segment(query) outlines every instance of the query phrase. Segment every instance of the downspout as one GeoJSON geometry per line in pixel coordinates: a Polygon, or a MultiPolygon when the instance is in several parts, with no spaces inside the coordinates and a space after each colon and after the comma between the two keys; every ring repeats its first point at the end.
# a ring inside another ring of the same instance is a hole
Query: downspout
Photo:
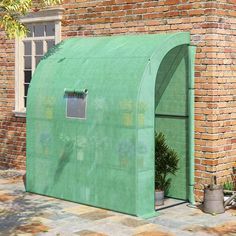
{"type": "Polygon", "coordinates": [[[189,96],[188,108],[189,118],[188,124],[189,128],[189,177],[188,199],[191,204],[195,204],[194,187],[194,177],[195,179],[194,170],[195,172],[194,164],[195,160],[194,159],[194,112],[194,70],[196,47],[194,46],[190,46],[188,47],[189,65],[189,86],[188,90],[189,96]]]}

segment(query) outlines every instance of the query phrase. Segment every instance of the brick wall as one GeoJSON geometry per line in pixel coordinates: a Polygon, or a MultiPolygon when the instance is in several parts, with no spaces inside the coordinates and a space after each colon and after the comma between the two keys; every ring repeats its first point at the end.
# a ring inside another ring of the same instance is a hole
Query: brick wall
{"type": "MultiPolygon", "coordinates": [[[[92,36],[122,34],[133,34],[190,31],[192,45],[197,45],[195,81],[196,94],[195,101],[195,160],[196,168],[195,173],[197,199],[202,198],[202,185],[208,183],[213,173],[217,174],[219,181],[223,182],[230,175],[232,166],[236,164],[236,114],[235,110],[236,102],[236,59],[236,17],[236,0],[220,0],[214,1],[190,0],[95,0],[65,0],[63,5],[65,12],[62,24],[62,34],[63,38],[75,36],[92,36]]],[[[12,113],[14,106],[14,54],[13,41],[6,41],[2,32],[0,40],[4,46],[0,50],[0,112],[0,165],[11,167],[24,168],[25,158],[25,118],[15,118],[12,113]]]]}
{"type": "Polygon", "coordinates": [[[14,105],[14,91],[15,84],[14,69],[15,71],[14,64],[14,40],[7,40],[4,33],[0,32],[0,91],[0,168],[4,167],[24,169],[25,167],[25,142],[25,118],[17,118],[13,115],[14,105]]]}

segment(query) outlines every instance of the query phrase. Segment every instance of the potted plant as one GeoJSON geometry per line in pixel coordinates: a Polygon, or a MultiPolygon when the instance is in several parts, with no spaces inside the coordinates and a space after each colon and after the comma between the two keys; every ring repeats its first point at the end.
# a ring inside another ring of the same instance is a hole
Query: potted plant
{"type": "Polygon", "coordinates": [[[231,174],[231,178],[227,178],[227,181],[223,183],[223,188],[225,199],[225,200],[231,196],[235,193],[236,193],[236,176],[234,168],[233,169],[233,173],[231,174]]]}
{"type": "Polygon", "coordinates": [[[155,133],[155,191],[155,199],[156,205],[163,205],[164,203],[164,194],[167,193],[170,186],[171,181],[170,174],[175,175],[176,171],[178,170],[178,166],[179,158],[177,153],[173,149],[168,146],[166,142],[165,136],[161,131],[159,134],[155,133]]]}

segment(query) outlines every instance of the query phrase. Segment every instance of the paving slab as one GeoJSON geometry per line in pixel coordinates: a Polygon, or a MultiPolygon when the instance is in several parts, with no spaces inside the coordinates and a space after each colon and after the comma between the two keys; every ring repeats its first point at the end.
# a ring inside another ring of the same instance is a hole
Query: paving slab
{"type": "Polygon", "coordinates": [[[75,203],[52,198],[31,193],[25,192],[22,175],[24,173],[12,170],[8,173],[1,170],[0,173],[0,236],[36,235],[51,236],[71,236],[75,235],[84,236],[170,236],[178,235],[183,236],[207,236],[211,235],[216,236],[236,236],[236,208],[228,209],[224,214],[216,215],[204,214],[199,208],[194,208],[188,204],[179,201],[167,200],[164,207],[158,208],[159,216],[146,220],[140,218],[106,210],[75,203]]]}

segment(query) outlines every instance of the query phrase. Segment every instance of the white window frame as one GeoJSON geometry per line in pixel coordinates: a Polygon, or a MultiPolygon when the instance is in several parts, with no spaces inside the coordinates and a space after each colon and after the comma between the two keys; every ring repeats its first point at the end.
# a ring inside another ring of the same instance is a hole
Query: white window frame
{"type": "MultiPolygon", "coordinates": [[[[24,50],[24,45],[23,41],[24,39],[17,38],[15,41],[15,108],[13,112],[14,112],[15,116],[20,117],[25,117],[26,115],[26,109],[24,105],[24,77],[23,70],[24,64],[23,60],[24,50]]],[[[55,39],[55,44],[59,43],[61,40],[61,22],[64,10],[63,8],[49,8],[37,12],[33,12],[22,18],[21,17],[21,22],[25,24],[30,24],[50,22],[54,22],[55,24],[55,38],[53,35],[53,39],[55,39]]]]}

